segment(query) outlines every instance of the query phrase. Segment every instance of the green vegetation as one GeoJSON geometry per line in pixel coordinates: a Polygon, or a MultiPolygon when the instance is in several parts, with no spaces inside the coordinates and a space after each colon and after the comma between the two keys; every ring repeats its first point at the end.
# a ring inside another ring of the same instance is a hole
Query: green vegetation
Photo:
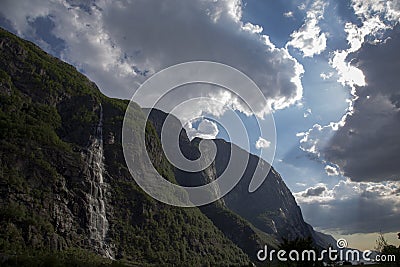
{"type": "MultiPolygon", "coordinates": [[[[111,221],[110,237],[122,248],[121,257],[131,262],[152,264],[156,266],[160,264],[165,265],[171,265],[176,264],[186,266],[193,266],[206,265],[215,266],[236,265],[240,266],[249,264],[249,258],[217,229],[212,222],[205,217],[198,208],[182,208],[165,205],[155,201],[141,190],[132,180],[125,165],[120,164],[123,157],[120,145],[121,139],[120,132],[122,120],[113,120],[108,116],[104,123],[104,128],[115,134],[115,143],[111,145],[105,145],[105,159],[109,171],[116,179],[110,180],[113,198],[114,216],[111,221]]],[[[149,123],[146,128],[146,142],[147,150],[155,168],[167,179],[172,182],[176,182],[170,163],[165,158],[156,132],[153,126],[149,123]]],[[[118,114],[116,109],[103,104],[106,114],[118,114]]],[[[137,120],[143,120],[145,116],[137,109],[137,120]]]]}
{"type": "MultiPolygon", "coordinates": [[[[127,101],[111,99],[101,94],[95,85],[71,66],[43,52],[32,43],[24,41],[5,31],[0,29],[0,200],[0,266],[118,266],[124,264],[131,266],[154,266],[167,265],[190,266],[243,266],[249,263],[249,257],[231,241],[197,208],[187,209],[171,207],[153,200],[138,187],[127,170],[121,147],[121,128],[127,101]],[[87,181],[85,155],[89,141],[99,120],[100,103],[104,112],[103,134],[104,138],[105,178],[108,185],[107,214],[109,227],[107,239],[118,261],[112,261],[94,253],[90,243],[87,222],[87,195],[90,185],[87,181]],[[110,135],[114,141],[108,141],[110,135]]],[[[148,124],[146,140],[154,166],[167,179],[175,183],[174,174],[160,147],[160,142],[153,127],[148,124]]],[[[137,120],[144,117],[137,106],[137,120]]]]}

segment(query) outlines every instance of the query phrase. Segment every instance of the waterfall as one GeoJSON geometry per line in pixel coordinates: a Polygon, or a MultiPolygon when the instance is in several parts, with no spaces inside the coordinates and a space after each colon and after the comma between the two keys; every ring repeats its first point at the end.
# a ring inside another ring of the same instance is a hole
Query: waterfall
{"type": "Polygon", "coordinates": [[[96,127],[94,136],[91,137],[87,155],[88,173],[88,182],[90,186],[89,192],[87,192],[88,204],[88,225],[90,237],[90,245],[100,254],[108,258],[113,258],[113,254],[109,245],[106,241],[107,234],[109,225],[106,214],[106,195],[107,185],[104,181],[103,177],[104,173],[103,137],[103,111],[101,103],[99,107],[100,110],[99,121],[96,127]]]}

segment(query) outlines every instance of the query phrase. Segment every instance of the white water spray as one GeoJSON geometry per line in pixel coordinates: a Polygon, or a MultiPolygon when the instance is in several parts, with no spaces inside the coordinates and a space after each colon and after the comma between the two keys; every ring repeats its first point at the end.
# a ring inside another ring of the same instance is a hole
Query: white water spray
{"type": "Polygon", "coordinates": [[[89,167],[89,176],[90,192],[88,192],[88,201],[89,205],[88,209],[89,219],[88,223],[90,235],[90,242],[94,249],[100,254],[108,258],[113,259],[113,254],[110,248],[109,244],[107,244],[106,239],[109,225],[106,214],[106,194],[107,186],[103,178],[104,170],[103,135],[103,110],[100,103],[100,114],[99,119],[94,136],[90,140],[91,142],[88,148],[87,162],[89,167]]]}

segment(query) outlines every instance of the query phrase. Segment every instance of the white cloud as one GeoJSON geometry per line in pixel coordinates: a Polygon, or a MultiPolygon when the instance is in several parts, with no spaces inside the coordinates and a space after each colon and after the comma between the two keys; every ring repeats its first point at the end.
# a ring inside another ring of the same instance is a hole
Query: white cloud
{"type": "Polygon", "coordinates": [[[194,128],[191,122],[188,122],[185,126],[186,131],[189,138],[191,140],[196,137],[198,137],[204,139],[215,139],[217,136],[219,132],[217,124],[214,122],[206,119],[202,119],[197,128],[198,129],[194,128]]]}
{"type": "MultiPolygon", "coordinates": [[[[334,52],[334,56],[330,61],[330,65],[337,70],[339,77],[338,81],[344,85],[349,85],[352,89],[353,100],[357,99],[356,98],[355,91],[355,86],[365,86],[366,84],[364,75],[362,71],[351,63],[348,59],[348,55],[359,50],[364,42],[366,37],[376,35],[380,32],[389,28],[384,22],[382,22],[378,16],[375,17],[371,17],[363,21],[363,23],[360,27],[354,24],[350,23],[346,23],[344,29],[347,34],[347,39],[349,48],[345,50],[338,50],[334,52]]],[[[354,7],[356,9],[355,13],[359,15],[359,11],[357,11],[357,4],[355,4],[354,7]]]]}
{"type": "MultiPolygon", "coordinates": [[[[110,96],[124,98],[130,98],[135,89],[152,74],[166,67],[179,63],[196,60],[209,60],[223,63],[233,66],[246,74],[256,82],[268,100],[268,104],[263,102],[255,112],[262,113],[267,105],[275,109],[282,109],[301,99],[302,95],[301,75],[304,71],[302,67],[288,52],[285,48],[276,48],[267,36],[262,34],[262,27],[249,23],[244,24],[241,20],[242,6],[240,0],[171,1],[165,4],[155,0],[132,1],[134,2],[100,0],[94,3],[76,4],[71,1],[31,1],[28,8],[26,3],[19,1],[9,1],[2,3],[1,14],[10,21],[19,34],[28,38],[33,29],[29,21],[44,16],[52,19],[55,26],[51,31],[55,36],[64,41],[66,48],[60,53],[63,59],[76,66],[97,83],[103,92],[110,96]]],[[[39,44],[44,40],[36,40],[39,44]]],[[[255,103],[261,100],[253,99],[255,103]]]]}
{"type": "Polygon", "coordinates": [[[300,187],[304,187],[308,184],[304,183],[297,182],[296,185],[300,187]]]}
{"type": "Polygon", "coordinates": [[[300,147],[303,151],[311,153],[320,156],[320,151],[327,146],[331,138],[340,125],[341,124],[331,122],[328,126],[322,126],[319,124],[315,124],[312,128],[305,132],[301,132],[296,134],[297,137],[301,137],[300,142],[300,147]]]}
{"type": "Polygon", "coordinates": [[[386,182],[382,183],[368,182],[354,182],[349,179],[341,180],[334,186],[330,189],[327,188],[327,185],[320,183],[316,185],[294,194],[294,195],[299,203],[317,203],[328,204],[340,200],[344,200],[357,198],[363,196],[372,196],[384,198],[392,198],[395,202],[400,204],[400,199],[395,198],[400,194],[400,182],[386,182]],[[324,188],[324,190],[320,190],[320,188],[324,188]]]}
{"type": "Polygon", "coordinates": [[[292,18],[294,15],[292,11],[288,11],[288,12],[283,13],[283,16],[288,18],[292,18]]]}
{"type": "Polygon", "coordinates": [[[198,132],[200,133],[199,137],[206,139],[215,139],[219,132],[217,124],[214,122],[205,119],[203,120],[202,120],[198,127],[198,132]]]}
{"type": "Polygon", "coordinates": [[[309,117],[312,113],[312,111],[309,107],[308,110],[307,108],[303,115],[304,119],[305,118],[309,117]]]}
{"type": "Polygon", "coordinates": [[[344,85],[348,85],[352,88],[354,88],[354,86],[366,86],[365,77],[362,71],[358,68],[352,65],[351,66],[351,62],[346,62],[346,59],[348,55],[348,51],[335,51],[334,56],[330,62],[330,63],[338,72],[339,77],[338,82],[342,83],[344,85]]]}
{"type": "Polygon", "coordinates": [[[338,176],[340,173],[337,166],[327,165],[325,166],[325,170],[328,176],[338,176]]]}
{"type": "Polygon", "coordinates": [[[320,77],[324,80],[327,80],[331,78],[334,74],[333,72],[326,73],[322,72],[324,73],[320,73],[320,77]]]}
{"type": "Polygon", "coordinates": [[[259,137],[259,138],[256,142],[255,147],[258,149],[265,149],[270,147],[271,143],[272,142],[268,141],[265,139],[261,137],[259,137]]]}
{"type": "Polygon", "coordinates": [[[325,50],[326,48],[327,37],[325,33],[321,33],[321,29],[318,25],[319,21],[323,18],[324,10],[326,4],[322,1],[316,1],[307,12],[307,16],[305,22],[298,31],[294,31],[291,35],[291,40],[287,44],[287,46],[291,46],[298,49],[302,52],[304,57],[312,57],[316,54],[319,54],[325,50]]]}
{"type": "Polygon", "coordinates": [[[352,6],[354,10],[356,15],[364,20],[367,20],[378,16],[390,22],[396,22],[400,21],[400,3],[396,0],[352,0],[352,6]]]}
{"type": "Polygon", "coordinates": [[[298,8],[300,10],[305,10],[306,9],[306,5],[307,4],[303,3],[299,5],[298,8]]]}
{"type": "Polygon", "coordinates": [[[390,27],[384,23],[379,17],[374,17],[364,21],[361,27],[356,25],[352,23],[346,23],[344,29],[347,34],[347,39],[349,46],[348,53],[354,52],[361,48],[361,46],[364,42],[366,37],[369,35],[374,35],[379,36],[379,32],[380,33],[390,27]]]}

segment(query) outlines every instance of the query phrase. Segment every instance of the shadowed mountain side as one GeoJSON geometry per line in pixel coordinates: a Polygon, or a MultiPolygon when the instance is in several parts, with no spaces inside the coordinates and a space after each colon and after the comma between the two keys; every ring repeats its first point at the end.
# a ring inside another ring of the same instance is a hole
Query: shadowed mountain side
{"type": "MultiPolygon", "coordinates": [[[[314,243],[321,247],[326,247],[330,244],[336,244],[335,240],[330,236],[315,232],[311,226],[305,222],[302,216],[301,210],[290,191],[277,171],[263,160],[253,154],[249,154],[249,161],[242,177],[237,185],[226,195],[219,201],[212,205],[212,213],[209,206],[199,208],[223,231],[223,225],[219,223],[215,223],[219,221],[217,209],[221,209],[228,210],[243,218],[251,228],[260,230],[270,238],[272,247],[278,241],[284,238],[291,240],[297,238],[306,238],[312,236],[314,243]],[[248,193],[248,187],[256,167],[260,160],[262,168],[270,168],[268,175],[258,190],[252,193],[248,193]]],[[[217,149],[216,157],[212,164],[203,171],[194,173],[182,171],[176,168],[174,170],[177,181],[181,184],[187,186],[199,186],[214,180],[222,174],[227,166],[231,153],[231,149],[235,149],[235,153],[249,153],[233,144],[221,139],[211,140],[203,140],[199,138],[194,138],[191,142],[189,139],[179,120],[176,117],[175,120],[171,120],[175,127],[181,128],[179,143],[182,152],[188,159],[196,159],[200,156],[200,152],[198,148],[200,142],[215,142],[217,149]]],[[[151,110],[149,118],[155,127],[158,134],[160,137],[162,127],[167,114],[158,110],[151,110]]]]}
{"type": "MultiPolygon", "coordinates": [[[[249,222],[233,212],[225,206],[223,198],[219,200],[204,206],[198,208],[231,240],[244,251],[254,260],[256,260],[256,253],[264,244],[268,244],[272,247],[277,247],[278,242],[274,237],[264,233],[258,234],[263,231],[257,229],[249,222]]],[[[185,186],[197,186],[209,183],[215,179],[216,173],[215,163],[214,162],[203,171],[193,173],[174,168],[175,177],[178,183],[185,186]]],[[[200,153],[197,146],[193,145],[188,138],[184,129],[180,130],[179,143],[182,154],[189,159],[194,160],[200,158],[200,153]]],[[[161,130],[164,122],[168,115],[158,110],[152,110],[149,114],[149,119],[154,126],[159,136],[161,136],[161,130]]],[[[174,127],[181,129],[181,124],[179,120],[172,116],[170,123],[174,127]]]]}

